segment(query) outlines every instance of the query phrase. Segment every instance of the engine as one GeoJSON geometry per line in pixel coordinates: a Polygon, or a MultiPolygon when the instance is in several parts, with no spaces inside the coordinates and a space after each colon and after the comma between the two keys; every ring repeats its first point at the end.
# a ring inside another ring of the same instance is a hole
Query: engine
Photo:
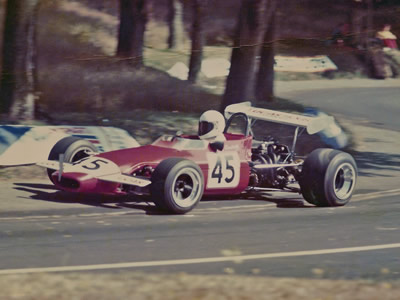
{"type": "Polygon", "coordinates": [[[294,158],[288,146],[281,144],[273,138],[269,138],[257,147],[252,149],[252,156],[250,180],[249,187],[274,188],[282,189],[288,186],[288,184],[295,182],[300,172],[298,164],[293,161],[294,158]],[[285,164],[281,167],[275,165],[279,164],[285,164]]]}

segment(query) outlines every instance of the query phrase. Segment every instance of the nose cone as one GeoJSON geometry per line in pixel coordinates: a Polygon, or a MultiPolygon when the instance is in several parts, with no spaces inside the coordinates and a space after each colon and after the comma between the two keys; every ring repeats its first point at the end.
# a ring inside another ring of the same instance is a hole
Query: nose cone
{"type": "Polygon", "coordinates": [[[115,174],[120,174],[120,169],[113,161],[97,156],[90,156],[72,164],[66,164],[62,171],[61,179],[59,181],[59,171],[54,172],[52,175],[52,180],[55,185],[61,189],[66,191],[84,193],[94,193],[115,194],[120,184],[119,183],[107,182],[96,178],[103,176],[115,174]]]}
{"type": "Polygon", "coordinates": [[[52,176],[53,182],[56,186],[65,191],[83,193],[91,193],[112,194],[116,193],[116,191],[119,185],[118,183],[106,182],[93,177],[87,174],[81,173],[63,173],[60,182],[58,179],[58,172],[55,172],[52,176]]]}

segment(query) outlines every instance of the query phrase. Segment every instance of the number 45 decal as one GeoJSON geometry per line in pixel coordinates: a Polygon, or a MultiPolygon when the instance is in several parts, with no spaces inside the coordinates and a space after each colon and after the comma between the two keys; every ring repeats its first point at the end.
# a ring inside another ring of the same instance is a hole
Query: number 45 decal
{"type": "Polygon", "coordinates": [[[225,153],[208,153],[207,156],[209,170],[208,175],[207,188],[233,188],[237,186],[239,182],[240,176],[240,162],[238,154],[235,152],[229,152],[225,153]]]}

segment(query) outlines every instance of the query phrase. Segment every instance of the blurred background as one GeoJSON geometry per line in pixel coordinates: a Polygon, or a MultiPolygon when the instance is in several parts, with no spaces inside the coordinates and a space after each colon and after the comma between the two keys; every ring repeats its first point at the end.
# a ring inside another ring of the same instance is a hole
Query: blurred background
{"type": "Polygon", "coordinates": [[[384,56],[383,47],[376,39],[376,33],[386,24],[390,24],[392,33],[398,37],[400,33],[400,3],[396,0],[229,0],[122,0],[118,1],[100,0],[26,0],[22,1],[0,0],[2,32],[2,74],[0,94],[1,123],[116,125],[141,138],[153,137],[168,129],[175,130],[176,124],[182,129],[193,130],[198,113],[208,109],[223,109],[227,104],[250,100],[262,106],[287,110],[302,110],[289,102],[274,96],[274,80],[311,80],[345,78],[386,78],[396,76],[396,66],[390,66],[384,56]],[[295,72],[274,70],[274,56],[316,57],[321,55],[329,58],[337,68],[316,72],[295,72]],[[203,59],[222,59],[231,63],[230,75],[208,78],[199,69],[203,59]],[[178,79],[167,72],[177,64],[189,68],[188,78],[178,79]]]}

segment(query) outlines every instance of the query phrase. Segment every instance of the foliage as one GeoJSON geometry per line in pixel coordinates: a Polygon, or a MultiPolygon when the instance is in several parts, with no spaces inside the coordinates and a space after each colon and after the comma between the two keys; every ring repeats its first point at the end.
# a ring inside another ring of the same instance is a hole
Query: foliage
{"type": "MultiPolygon", "coordinates": [[[[38,22],[38,58],[39,86],[41,93],[41,105],[51,113],[61,111],[92,112],[100,114],[105,111],[112,111],[141,108],[199,112],[208,108],[218,108],[225,85],[225,78],[206,78],[201,75],[195,87],[165,74],[177,62],[183,62],[188,65],[190,52],[188,48],[181,51],[166,50],[167,34],[164,9],[165,0],[159,0],[157,6],[153,5],[153,14],[146,33],[146,46],[144,50],[144,63],[146,68],[134,72],[122,61],[113,58],[117,44],[118,6],[115,1],[97,0],[83,0],[78,2],[43,0],[40,7],[38,22]]],[[[303,12],[314,22],[306,22],[301,26],[292,26],[307,18],[296,13],[279,25],[282,33],[287,36],[291,35],[301,37],[294,39],[285,38],[278,41],[277,53],[287,55],[305,55],[328,54],[339,67],[339,72],[318,73],[314,74],[277,72],[274,79],[281,80],[314,79],[365,76],[365,70],[356,50],[329,46],[325,42],[329,37],[330,31],[343,16],[344,1],[337,1],[330,11],[331,16],[327,16],[322,7],[315,5],[315,0],[306,0],[313,9],[308,11],[290,0],[285,8],[289,12],[303,12]],[[291,32],[286,30],[291,26],[291,32]],[[308,35],[314,37],[305,39],[308,35]]],[[[220,57],[229,59],[231,50],[228,39],[236,22],[239,0],[225,1],[210,1],[211,15],[206,31],[213,37],[207,41],[224,42],[224,47],[207,46],[204,51],[204,57],[220,57]]],[[[185,21],[190,24],[190,13],[185,21]]]]}

